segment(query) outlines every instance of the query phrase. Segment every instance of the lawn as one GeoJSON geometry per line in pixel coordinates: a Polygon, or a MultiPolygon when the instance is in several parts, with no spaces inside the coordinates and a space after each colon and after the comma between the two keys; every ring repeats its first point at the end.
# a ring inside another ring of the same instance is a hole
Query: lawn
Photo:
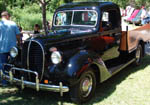
{"type": "MultiPolygon", "coordinates": [[[[120,72],[108,80],[101,84],[97,86],[96,93],[92,100],[86,103],[88,105],[149,105],[150,103],[150,58],[149,56],[145,56],[141,65],[137,67],[133,65],[131,65],[120,72]]],[[[31,89],[26,89],[23,91],[18,91],[18,89],[12,86],[9,87],[0,87],[0,105],[76,105],[69,100],[69,95],[67,94],[66,93],[64,97],[60,97],[58,93],[39,91],[41,92],[37,92],[31,89]]]]}

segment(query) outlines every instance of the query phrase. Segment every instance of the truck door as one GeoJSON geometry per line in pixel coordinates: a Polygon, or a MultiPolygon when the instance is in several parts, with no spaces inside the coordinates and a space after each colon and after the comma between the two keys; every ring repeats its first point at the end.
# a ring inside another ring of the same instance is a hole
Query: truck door
{"type": "Polygon", "coordinates": [[[121,30],[120,23],[121,25],[120,18],[118,15],[119,13],[117,15],[117,10],[109,10],[107,11],[102,11],[101,24],[100,28],[101,34],[100,39],[104,41],[103,42],[100,46],[104,46],[103,52],[101,56],[101,57],[105,63],[108,68],[112,68],[110,67],[115,66],[114,62],[113,63],[114,65],[110,64],[110,61],[114,61],[119,55],[119,53],[118,49],[120,44],[121,30]]]}

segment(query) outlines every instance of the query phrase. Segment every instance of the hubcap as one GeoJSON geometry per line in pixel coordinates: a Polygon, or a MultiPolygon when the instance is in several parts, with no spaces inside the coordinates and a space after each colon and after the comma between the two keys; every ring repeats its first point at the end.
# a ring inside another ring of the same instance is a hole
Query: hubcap
{"type": "Polygon", "coordinates": [[[93,84],[91,75],[87,75],[81,82],[81,88],[82,96],[85,97],[86,97],[91,93],[92,89],[92,84],[93,84]]]}
{"type": "Polygon", "coordinates": [[[140,56],[141,52],[139,47],[136,52],[136,62],[139,62],[140,60],[140,56]]]}

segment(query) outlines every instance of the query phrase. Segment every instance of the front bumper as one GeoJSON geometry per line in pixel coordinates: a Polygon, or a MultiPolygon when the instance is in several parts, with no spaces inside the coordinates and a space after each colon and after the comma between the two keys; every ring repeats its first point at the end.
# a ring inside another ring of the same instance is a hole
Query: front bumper
{"type": "Polygon", "coordinates": [[[69,91],[69,87],[67,86],[63,86],[62,82],[59,83],[59,85],[55,85],[45,84],[39,83],[39,77],[38,73],[34,71],[21,68],[14,67],[13,65],[8,64],[4,64],[4,66],[9,66],[11,68],[7,73],[10,75],[5,74],[1,69],[0,75],[2,76],[0,76],[1,78],[6,80],[10,82],[11,84],[15,84],[20,85],[23,90],[25,86],[26,87],[32,88],[38,90],[36,91],[43,90],[55,92],[60,92],[60,94],[62,97],[64,92],[68,92],[69,91]],[[37,82],[32,82],[24,80],[24,78],[22,75],[21,79],[15,78],[14,77],[13,73],[15,73],[15,71],[28,72],[26,73],[34,74],[35,76],[35,81],[37,82]]]}

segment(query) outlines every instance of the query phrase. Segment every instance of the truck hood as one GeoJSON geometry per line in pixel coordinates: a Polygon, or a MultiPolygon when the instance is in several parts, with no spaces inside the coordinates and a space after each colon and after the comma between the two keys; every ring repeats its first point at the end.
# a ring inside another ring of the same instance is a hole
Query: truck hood
{"type": "Polygon", "coordinates": [[[50,43],[55,42],[55,43],[60,41],[73,40],[81,38],[82,39],[83,37],[87,37],[92,35],[96,33],[97,31],[97,29],[95,28],[73,28],[65,29],[57,28],[59,29],[51,30],[51,32],[47,35],[41,35],[33,37],[32,39],[37,40],[43,40],[49,43],[50,41],[50,43]]]}
{"type": "Polygon", "coordinates": [[[95,28],[77,28],[63,29],[59,28],[57,29],[56,29],[49,33],[49,35],[56,35],[63,34],[67,35],[65,34],[69,35],[67,34],[72,35],[83,34],[87,34],[88,32],[88,34],[93,32],[95,28]]]}

